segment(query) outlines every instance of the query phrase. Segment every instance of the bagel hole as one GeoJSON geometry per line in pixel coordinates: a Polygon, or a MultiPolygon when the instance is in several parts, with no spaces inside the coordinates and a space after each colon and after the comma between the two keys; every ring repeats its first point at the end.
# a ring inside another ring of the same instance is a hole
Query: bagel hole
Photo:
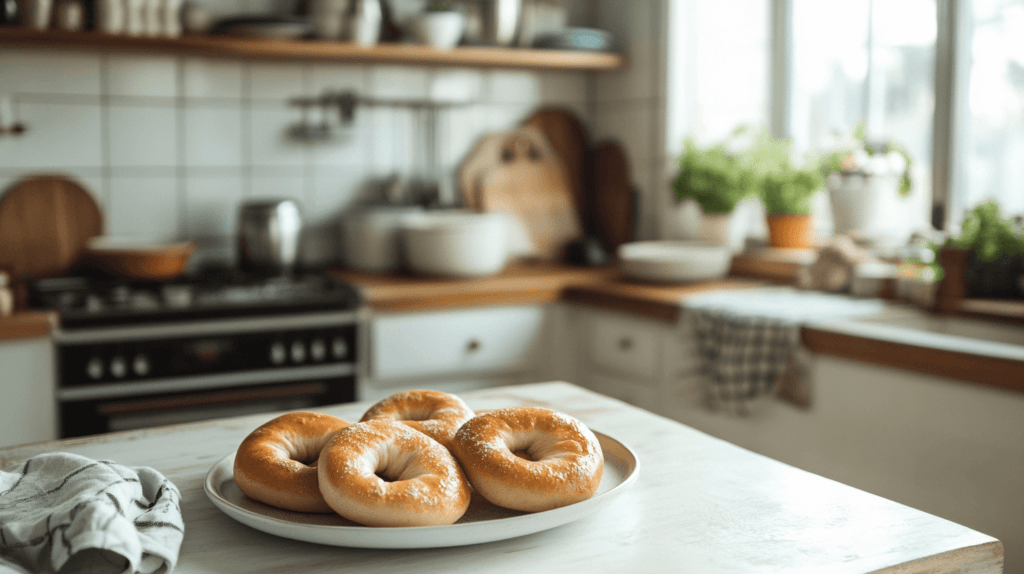
{"type": "Polygon", "coordinates": [[[537,460],[537,458],[533,457],[528,450],[517,450],[512,453],[517,457],[532,462],[537,460]]]}
{"type": "Polygon", "coordinates": [[[400,420],[418,422],[430,420],[433,413],[431,410],[421,409],[415,409],[402,414],[400,420]]]}
{"type": "Polygon", "coordinates": [[[374,474],[380,479],[385,482],[391,483],[392,482],[396,482],[397,479],[394,479],[389,477],[385,474],[382,472],[378,472],[374,474]]]}

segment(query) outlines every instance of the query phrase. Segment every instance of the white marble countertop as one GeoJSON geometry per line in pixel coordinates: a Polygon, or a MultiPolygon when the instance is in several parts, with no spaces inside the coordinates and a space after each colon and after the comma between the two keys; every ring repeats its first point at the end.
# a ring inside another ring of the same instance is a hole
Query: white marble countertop
{"type": "MultiPolygon", "coordinates": [[[[132,466],[148,465],[166,474],[182,491],[186,533],[176,573],[223,572],[451,572],[607,572],[664,571],[706,573],[826,572],[831,573],[1002,572],[1003,552],[999,541],[962,526],[794,468],[708,436],[686,426],[566,383],[541,383],[465,393],[463,397],[475,410],[520,405],[542,406],[566,412],[632,448],[640,460],[640,477],[633,487],[598,513],[553,530],[493,543],[428,550],[366,550],[317,545],[280,538],[248,528],[216,509],[203,491],[202,480],[212,465],[234,449],[251,430],[274,415],[267,414],[0,449],[0,467],[42,452],[66,451],[132,466]]],[[[358,420],[368,404],[355,403],[319,409],[349,420],[358,420]]]]}

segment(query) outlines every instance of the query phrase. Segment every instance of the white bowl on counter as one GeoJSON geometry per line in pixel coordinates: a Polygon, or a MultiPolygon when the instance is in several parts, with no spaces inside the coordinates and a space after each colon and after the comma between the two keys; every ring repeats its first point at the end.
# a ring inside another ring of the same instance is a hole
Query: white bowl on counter
{"type": "Polygon", "coordinates": [[[507,220],[503,215],[466,212],[424,212],[421,217],[413,218],[403,222],[402,235],[406,263],[411,271],[424,275],[463,278],[481,277],[496,274],[505,267],[509,254],[509,229],[507,220]]]}
{"type": "Polygon", "coordinates": [[[645,241],[622,244],[618,250],[619,266],[624,275],[631,279],[648,282],[663,283],[683,283],[718,279],[727,275],[731,264],[731,253],[727,246],[697,241],[645,241]]]}
{"type": "Polygon", "coordinates": [[[404,223],[424,215],[421,207],[394,207],[380,206],[357,208],[347,213],[341,221],[344,261],[347,267],[366,272],[379,273],[395,271],[400,267],[402,255],[400,251],[401,228],[404,223]]]}

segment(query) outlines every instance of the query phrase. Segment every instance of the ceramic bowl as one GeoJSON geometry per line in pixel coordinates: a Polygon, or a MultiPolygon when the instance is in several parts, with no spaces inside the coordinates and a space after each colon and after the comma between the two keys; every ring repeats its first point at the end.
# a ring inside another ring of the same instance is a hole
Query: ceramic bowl
{"type": "Polygon", "coordinates": [[[728,273],[731,262],[731,254],[727,246],[695,241],[645,241],[622,244],[618,249],[619,265],[624,275],[629,278],[640,281],[662,283],[682,283],[711,280],[724,277],[728,273]]]}

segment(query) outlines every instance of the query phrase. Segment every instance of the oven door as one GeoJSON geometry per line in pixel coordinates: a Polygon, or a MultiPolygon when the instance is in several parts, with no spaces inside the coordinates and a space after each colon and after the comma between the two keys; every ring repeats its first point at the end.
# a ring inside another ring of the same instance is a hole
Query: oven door
{"type": "Polygon", "coordinates": [[[213,419],[285,410],[309,409],[324,405],[355,401],[355,379],[351,376],[340,377],[304,380],[197,391],[191,391],[80,400],[65,400],[60,403],[61,437],[66,438],[116,431],[194,422],[213,419]]]}

